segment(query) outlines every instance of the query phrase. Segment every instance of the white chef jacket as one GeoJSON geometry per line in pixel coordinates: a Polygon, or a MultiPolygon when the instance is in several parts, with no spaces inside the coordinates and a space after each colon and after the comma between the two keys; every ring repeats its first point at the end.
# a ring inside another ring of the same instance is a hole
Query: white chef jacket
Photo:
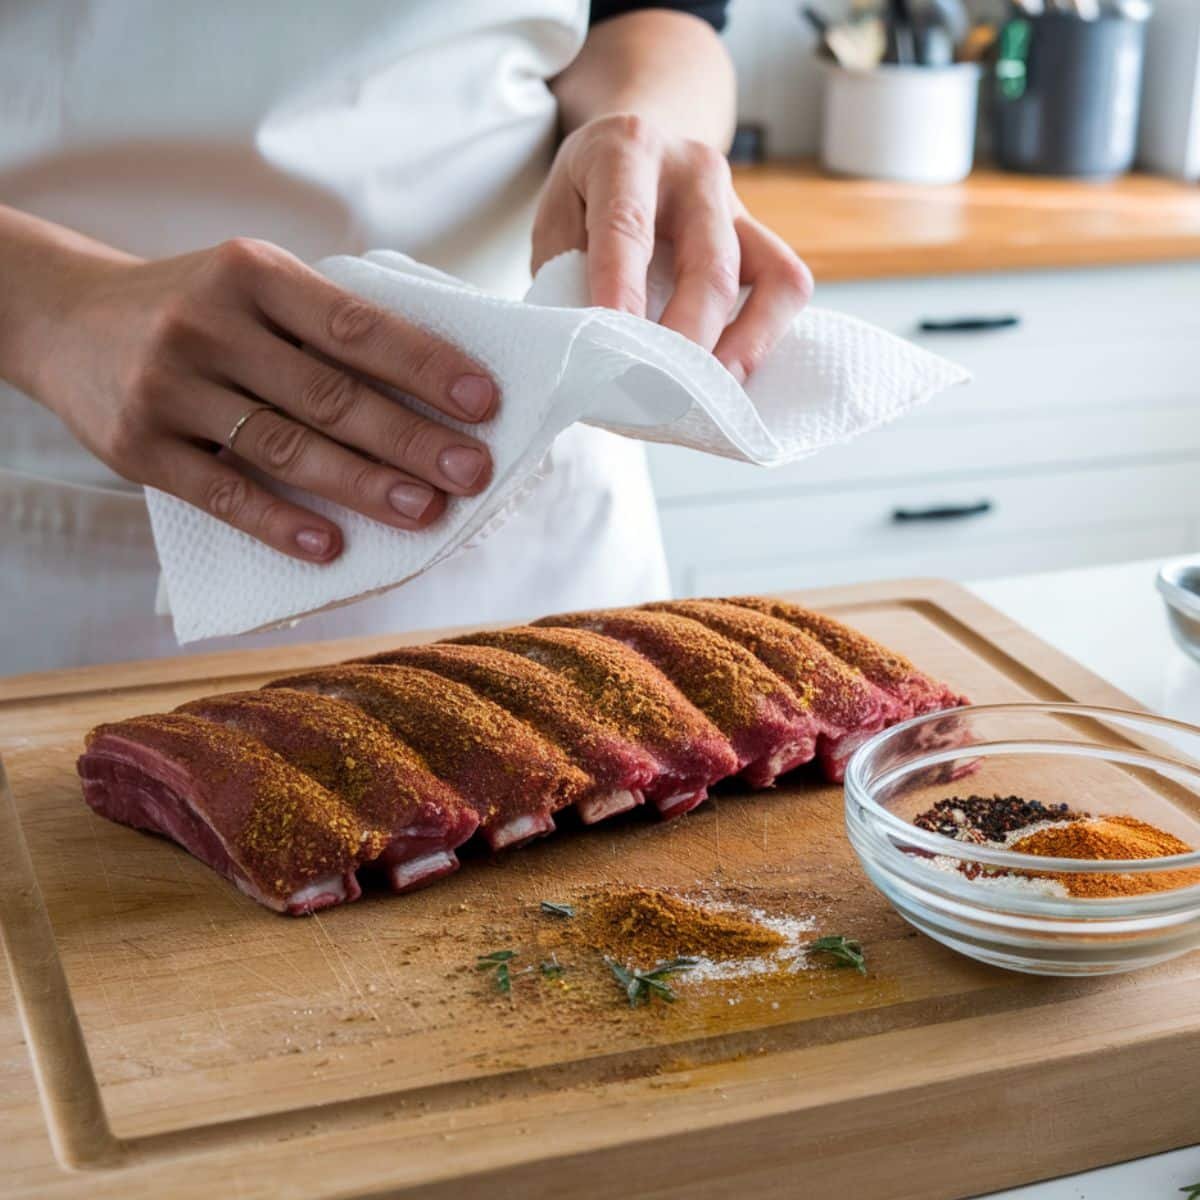
{"type": "MultiPolygon", "coordinates": [[[[527,283],[531,215],[555,145],[556,108],[547,81],[573,60],[586,32],[588,0],[290,0],[31,0],[0,4],[0,200],[145,257],[176,255],[238,235],[270,239],[306,259],[392,247],[496,292],[519,296],[527,283]]],[[[51,413],[0,382],[0,674],[178,653],[168,618],[154,613],[157,567],[143,496],[82,448],[51,413]]],[[[666,572],[642,446],[577,426],[555,444],[552,473],[513,520],[483,543],[396,590],[278,631],[198,644],[201,651],[529,616],[561,608],[628,603],[666,595],[666,572]]]]}

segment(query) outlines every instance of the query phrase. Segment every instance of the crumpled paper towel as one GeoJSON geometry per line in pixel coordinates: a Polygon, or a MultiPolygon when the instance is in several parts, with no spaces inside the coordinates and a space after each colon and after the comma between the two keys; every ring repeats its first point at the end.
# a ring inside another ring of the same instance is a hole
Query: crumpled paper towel
{"type": "MultiPolygon", "coordinates": [[[[502,394],[499,414],[488,423],[468,428],[408,397],[394,398],[452,427],[468,430],[489,446],[494,462],[493,482],[482,496],[452,499],[445,514],[426,531],[400,531],[260,476],[265,485],[333,518],[344,531],[344,551],[326,567],[288,558],[169,494],[147,488],[150,516],[176,635],[181,643],[267,628],[400,585],[495,530],[536,485],[541,465],[555,437],[576,420],[642,440],[674,443],[768,467],[789,463],[877,427],[969,377],[964,369],[854,318],[813,307],[804,312],[743,389],[709,352],[649,319],[587,306],[586,256],[570,252],[544,264],[523,303],[500,299],[394,252],[380,251],[361,257],[334,257],[317,264],[320,271],[339,285],[456,343],[493,374],[502,394]]],[[[670,292],[669,264],[660,259],[650,269],[649,312],[657,319],[670,292]]]]}

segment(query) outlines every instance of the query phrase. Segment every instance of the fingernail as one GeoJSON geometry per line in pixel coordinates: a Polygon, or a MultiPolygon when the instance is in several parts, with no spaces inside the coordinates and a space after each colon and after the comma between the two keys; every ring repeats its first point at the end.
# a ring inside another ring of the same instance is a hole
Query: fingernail
{"type": "Polygon", "coordinates": [[[465,446],[451,446],[441,452],[438,459],[439,468],[451,481],[463,488],[468,488],[474,485],[480,477],[486,466],[486,458],[483,452],[476,448],[465,446]]]}
{"type": "Polygon", "coordinates": [[[420,519],[428,509],[434,498],[433,490],[420,484],[406,483],[398,483],[388,491],[388,500],[392,508],[401,515],[414,520],[420,519]]]}
{"type": "Polygon", "coordinates": [[[461,411],[471,418],[478,419],[483,417],[492,406],[495,396],[495,387],[488,378],[478,375],[463,375],[454,382],[450,389],[450,396],[461,411]]]}
{"type": "Polygon", "coordinates": [[[305,529],[298,532],[295,536],[295,542],[303,553],[313,558],[324,559],[329,555],[333,540],[329,532],[315,529],[305,529]]]}

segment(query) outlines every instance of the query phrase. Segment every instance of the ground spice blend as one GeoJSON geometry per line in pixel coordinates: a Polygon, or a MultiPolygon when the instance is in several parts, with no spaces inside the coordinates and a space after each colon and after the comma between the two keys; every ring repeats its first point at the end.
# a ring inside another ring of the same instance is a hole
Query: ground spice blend
{"type": "MultiPolygon", "coordinates": [[[[1130,816],[1111,816],[1042,828],[1013,843],[1010,848],[1016,852],[1040,856],[1095,860],[1152,859],[1187,853],[1194,848],[1170,833],[1130,816]]],[[[1081,872],[1045,873],[1045,877],[1060,882],[1071,896],[1098,898],[1141,894],[1190,886],[1200,882],[1200,869],[1183,869],[1156,873],[1099,873],[1081,872]]]]}

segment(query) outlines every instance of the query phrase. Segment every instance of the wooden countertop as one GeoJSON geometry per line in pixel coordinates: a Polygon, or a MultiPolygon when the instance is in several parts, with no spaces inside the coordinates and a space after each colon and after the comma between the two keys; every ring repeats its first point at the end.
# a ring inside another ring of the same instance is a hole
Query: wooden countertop
{"type": "Polygon", "coordinates": [[[813,163],[773,163],[734,169],[737,189],[751,213],[778,232],[806,259],[819,282],[1016,269],[1078,267],[1200,258],[1200,187],[1162,178],[1135,174],[1110,183],[1031,177],[980,168],[960,186],[925,186],[824,176],[813,163]]]}

